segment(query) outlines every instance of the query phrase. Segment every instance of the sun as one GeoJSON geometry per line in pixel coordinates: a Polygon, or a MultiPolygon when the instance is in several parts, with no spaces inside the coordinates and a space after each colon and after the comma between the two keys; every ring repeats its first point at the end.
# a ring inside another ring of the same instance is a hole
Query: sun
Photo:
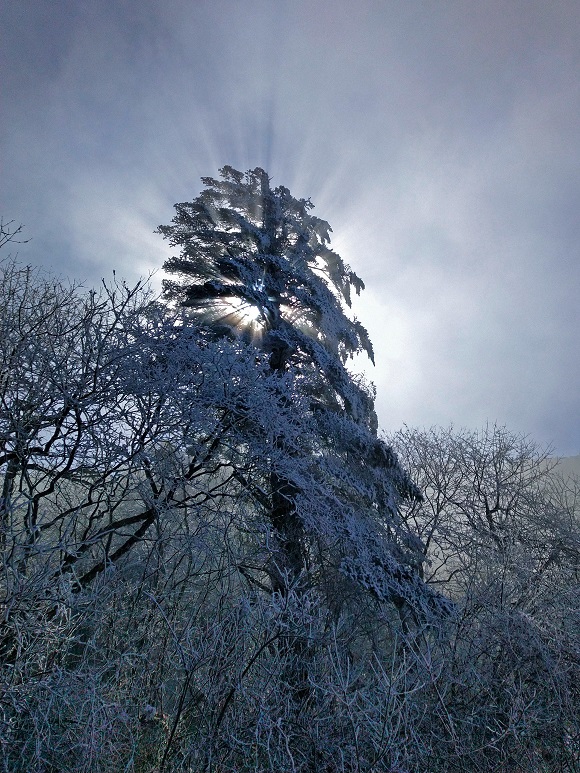
{"type": "Polygon", "coordinates": [[[239,330],[248,330],[257,335],[265,326],[265,320],[263,312],[260,307],[244,299],[237,297],[222,298],[218,306],[217,304],[214,312],[217,320],[239,330]]]}
{"type": "Polygon", "coordinates": [[[241,324],[246,325],[262,325],[263,315],[261,309],[257,306],[253,304],[245,302],[240,303],[239,311],[241,318],[241,324]]]}

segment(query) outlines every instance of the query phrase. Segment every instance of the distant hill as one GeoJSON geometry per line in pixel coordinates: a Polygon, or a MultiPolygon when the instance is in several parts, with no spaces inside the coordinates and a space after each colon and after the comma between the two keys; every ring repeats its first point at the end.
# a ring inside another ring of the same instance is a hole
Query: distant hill
{"type": "Polygon", "coordinates": [[[575,456],[567,457],[560,457],[558,460],[558,465],[557,470],[562,474],[580,477],[580,454],[575,456]]]}

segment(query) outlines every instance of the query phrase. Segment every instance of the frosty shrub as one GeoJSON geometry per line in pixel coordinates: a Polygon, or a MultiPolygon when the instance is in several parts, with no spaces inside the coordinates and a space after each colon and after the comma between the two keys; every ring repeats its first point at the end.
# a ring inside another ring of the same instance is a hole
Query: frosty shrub
{"type": "MultiPolygon", "coordinates": [[[[385,439],[378,435],[373,388],[348,369],[353,354],[373,352],[365,330],[349,313],[350,293],[362,291],[363,283],[329,246],[330,227],[259,169],[243,174],[225,166],[218,181],[207,177],[200,197],[176,207],[176,218],[159,230],[179,252],[165,264],[171,278],[158,299],[144,281],[133,288],[115,280],[93,291],[65,284],[7,258],[0,268],[0,769],[12,773],[244,773],[317,773],[570,772],[578,770],[578,597],[578,486],[561,478],[534,444],[497,427],[479,433],[405,430],[385,439]]],[[[0,244],[19,234],[3,226],[0,244]]]]}

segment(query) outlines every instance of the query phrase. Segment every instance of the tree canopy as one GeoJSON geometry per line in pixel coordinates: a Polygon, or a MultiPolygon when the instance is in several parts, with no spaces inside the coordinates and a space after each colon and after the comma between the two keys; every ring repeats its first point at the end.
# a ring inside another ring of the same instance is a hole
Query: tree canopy
{"type": "Polygon", "coordinates": [[[205,188],[193,202],[176,204],[176,214],[171,225],[159,226],[159,232],[181,252],[164,263],[165,270],[179,279],[164,281],[165,297],[192,309],[196,318],[222,332],[231,331],[250,339],[270,354],[270,367],[279,370],[291,365],[319,373],[330,386],[324,396],[376,430],[376,419],[367,395],[345,370],[344,365],[353,354],[364,352],[373,360],[373,349],[366,330],[358,320],[349,318],[344,312],[343,304],[350,307],[352,290],[359,294],[365,284],[329,246],[331,229],[328,223],[311,214],[313,204],[308,200],[294,198],[284,186],[272,188],[266,171],[257,168],[244,174],[227,166],[220,170],[222,180],[202,178],[205,188]]]}

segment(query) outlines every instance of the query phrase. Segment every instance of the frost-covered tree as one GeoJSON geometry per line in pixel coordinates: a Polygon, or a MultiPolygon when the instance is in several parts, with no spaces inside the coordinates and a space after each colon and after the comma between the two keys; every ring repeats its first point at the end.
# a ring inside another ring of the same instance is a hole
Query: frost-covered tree
{"type": "Polygon", "coordinates": [[[305,587],[320,569],[321,561],[379,598],[414,605],[424,602],[427,592],[417,577],[422,554],[418,541],[398,516],[399,499],[419,494],[400,467],[393,451],[377,437],[373,391],[347,368],[349,358],[361,352],[373,357],[372,347],[364,327],[347,313],[353,291],[359,293],[365,285],[329,245],[330,225],[311,214],[312,202],[294,198],[284,186],[272,188],[267,173],[259,167],[244,174],[226,166],[220,171],[221,179],[202,178],[205,188],[193,202],[176,204],[177,213],[170,225],[159,226],[159,232],[181,251],[166,262],[164,268],[177,278],[165,281],[166,299],[188,310],[186,319],[207,329],[214,338],[239,338],[254,345],[256,362],[267,362],[270,371],[284,381],[285,400],[310,423],[310,430],[301,440],[300,449],[287,442],[282,432],[270,440],[270,476],[248,482],[248,491],[255,493],[255,505],[266,511],[276,548],[268,571],[273,591],[285,593],[297,583],[305,587]]]}
{"type": "Polygon", "coordinates": [[[486,747],[487,770],[494,769],[491,759],[512,760],[519,770],[578,770],[580,743],[580,635],[580,481],[562,474],[557,460],[533,440],[496,425],[488,425],[478,431],[451,428],[403,429],[390,439],[423,491],[423,499],[404,508],[405,516],[421,536],[427,555],[426,580],[454,599],[458,609],[445,659],[448,684],[455,684],[446,708],[463,726],[459,732],[466,755],[486,747]]]}
{"type": "Polygon", "coordinates": [[[376,419],[368,392],[358,384],[344,366],[349,357],[364,351],[372,360],[373,352],[367,332],[361,324],[344,313],[344,304],[350,307],[352,290],[359,294],[365,285],[329,245],[330,224],[310,214],[313,206],[309,200],[295,199],[285,187],[271,188],[268,175],[260,167],[244,174],[226,166],[221,171],[222,180],[202,178],[206,188],[193,202],[176,204],[177,213],[170,226],[159,226],[159,232],[181,249],[180,255],[169,259],[164,266],[165,270],[178,276],[178,281],[165,280],[166,297],[190,308],[198,321],[210,324],[217,333],[234,332],[254,341],[269,357],[271,370],[282,371],[290,367],[311,374],[314,370],[324,376],[327,388],[319,398],[344,410],[358,422],[376,431],[376,419]]]}
{"type": "MultiPolygon", "coordinates": [[[[187,278],[167,288],[175,304],[158,303],[145,282],[131,289],[120,281],[87,293],[8,259],[0,265],[0,769],[20,773],[55,770],[65,773],[223,771],[335,771],[339,773],[577,771],[579,740],[579,482],[560,478],[535,445],[500,428],[469,432],[404,430],[385,443],[376,436],[372,392],[348,372],[348,351],[370,350],[361,328],[347,317],[348,295],[334,288],[322,258],[302,262],[302,286],[285,262],[299,237],[288,238],[287,252],[271,253],[241,227],[222,224],[241,208],[226,197],[207,225],[207,249],[228,234],[249,248],[225,254],[250,274],[255,262],[283,265],[290,287],[255,297],[251,316],[241,311],[244,283],[233,276],[187,278]],[[336,322],[319,331],[308,297],[327,298],[320,306],[336,322]],[[442,602],[433,587],[454,598],[453,614],[436,616],[442,602]],[[399,458],[422,488],[422,500],[397,462],[399,458]]],[[[225,177],[247,209],[261,171],[243,176],[228,170],[225,177]]],[[[0,247],[20,235],[10,224],[0,224],[0,247]]],[[[292,220],[265,179],[271,208],[292,220]]],[[[346,283],[350,270],[325,252],[346,283]]],[[[310,234],[309,249],[318,250],[323,239],[310,234]]],[[[300,233],[308,233],[309,207],[300,233]]]]}
{"type": "Polygon", "coordinates": [[[343,728],[355,728],[347,757],[373,760],[384,753],[385,742],[371,725],[361,752],[359,721],[350,721],[350,695],[336,716],[341,684],[327,683],[334,667],[365,676],[370,648],[397,618],[386,599],[425,599],[416,580],[413,543],[395,515],[396,461],[365,424],[315,393],[324,376],[289,362],[284,369],[271,368],[270,355],[242,337],[218,337],[211,328],[182,324],[182,312],[157,305],[146,286],[127,287],[122,283],[87,293],[8,260],[0,266],[0,509],[0,766],[16,773],[49,769],[66,771],[145,770],[196,770],[243,770],[248,748],[255,748],[254,770],[280,770],[294,757],[297,770],[309,770],[322,759],[338,770],[345,753],[343,728]],[[292,544],[275,544],[272,521],[273,487],[282,481],[299,528],[300,574],[294,579],[287,556],[292,544]]]}

